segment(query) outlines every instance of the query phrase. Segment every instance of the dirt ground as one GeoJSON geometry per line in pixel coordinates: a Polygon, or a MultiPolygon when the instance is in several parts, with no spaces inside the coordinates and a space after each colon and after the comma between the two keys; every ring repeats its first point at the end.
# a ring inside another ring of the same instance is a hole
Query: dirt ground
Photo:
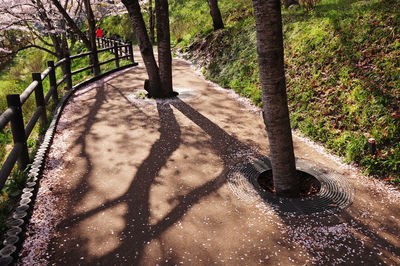
{"type": "Polygon", "coordinates": [[[354,203],[342,212],[330,215],[288,215],[277,212],[257,196],[240,194],[240,188],[232,186],[228,177],[230,170],[238,164],[262,156],[268,156],[268,142],[260,111],[230,91],[216,87],[194,71],[189,63],[179,59],[173,61],[174,88],[181,93],[177,99],[157,100],[143,99],[143,85],[147,75],[138,54],[139,65],[108,77],[77,91],[71,99],[63,112],[49,153],[31,221],[18,264],[29,265],[202,265],[347,265],[400,265],[400,193],[390,186],[362,175],[355,168],[342,164],[338,158],[327,153],[320,146],[301,137],[294,136],[295,154],[297,158],[341,174],[354,186],[355,196],[354,203]]]}

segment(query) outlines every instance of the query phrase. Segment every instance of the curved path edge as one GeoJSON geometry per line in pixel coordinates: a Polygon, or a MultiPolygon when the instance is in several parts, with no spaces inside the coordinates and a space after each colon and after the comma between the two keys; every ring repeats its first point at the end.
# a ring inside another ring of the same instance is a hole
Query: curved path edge
{"type": "Polygon", "coordinates": [[[138,65],[138,63],[133,63],[106,72],[77,84],[65,95],[61,99],[53,112],[52,121],[45,134],[42,142],[35,156],[28,174],[28,179],[24,189],[23,190],[18,204],[11,218],[6,223],[11,227],[6,233],[5,239],[3,243],[3,247],[0,251],[0,265],[9,265],[15,262],[18,253],[24,240],[24,234],[26,226],[29,222],[32,213],[37,191],[38,191],[39,183],[42,173],[47,152],[49,151],[59,119],[70,97],[78,90],[87,85],[118,72],[138,65]]]}

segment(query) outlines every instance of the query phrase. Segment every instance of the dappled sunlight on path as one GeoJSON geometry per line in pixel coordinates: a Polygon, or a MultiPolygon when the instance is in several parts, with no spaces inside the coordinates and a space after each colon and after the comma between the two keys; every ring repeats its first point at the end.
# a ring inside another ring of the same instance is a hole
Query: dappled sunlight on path
{"type": "MultiPolygon", "coordinates": [[[[265,264],[278,265],[329,264],[354,262],[400,264],[400,244],[398,239],[400,215],[398,211],[398,203],[389,201],[386,193],[375,195],[367,177],[361,185],[359,175],[299,138],[295,138],[295,155],[316,165],[322,165],[330,171],[337,171],[351,181],[356,189],[355,203],[342,213],[324,216],[298,216],[279,213],[259,199],[250,204],[235,195],[228,184],[227,175],[237,164],[268,155],[268,142],[260,114],[207,81],[193,71],[188,63],[182,60],[174,60],[174,87],[193,90],[187,97],[162,100],[141,99],[137,93],[142,90],[146,76],[143,66],[138,66],[113,77],[101,80],[75,93],[62,115],[46,165],[41,190],[56,198],[46,206],[58,215],[53,216],[55,226],[36,253],[27,251],[39,235],[39,224],[32,223],[27,231],[34,237],[27,239],[21,261],[30,264],[154,265],[163,264],[207,265],[214,263],[224,265],[248,265],[265,264]],[[61,148],[63,154],[54,161],[61,148]]],[[[43,218],[43,207],[36,203],[32,220],[43,218]]],[[[39,192],[37,203],[47,195],[39,192]]]]}

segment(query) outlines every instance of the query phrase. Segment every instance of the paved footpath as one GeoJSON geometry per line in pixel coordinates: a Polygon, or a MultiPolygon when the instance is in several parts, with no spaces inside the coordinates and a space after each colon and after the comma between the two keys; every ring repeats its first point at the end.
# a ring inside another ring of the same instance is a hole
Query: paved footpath
{"type": "Polygon", "coordinates": [[[190,63],[174,58],[173,65],[174,88],[182,94],[176,99],[155,101],[141,98],[146,75],[143,64],[115,74],[79,90],[71,98],[62,115],[49,153],[31,221],[18,263],[25,265],[201,265],[338,265],[400,265],[400,193],[389,186],[362,175],[354,168],[341,164],[337,158],[326,153],[320,146],[299,137],[294,137],[295,154],[297,158],[339,173],[353,184],[355,191],[355,201],[342,212],[331,215],[285,215],[276,211],[255,195],[242,193],[229,180],[230,169],[248,160],[269,154],[267,137],[259,110],[231,92],[214,86],[193,70],[190,63]]]}

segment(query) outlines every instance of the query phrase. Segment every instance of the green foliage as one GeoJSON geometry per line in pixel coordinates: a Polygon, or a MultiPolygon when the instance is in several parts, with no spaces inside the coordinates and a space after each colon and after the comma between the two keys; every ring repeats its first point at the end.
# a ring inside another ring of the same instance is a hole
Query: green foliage
{"type": "Polygon", "coordinates": [[[398,162],[400,158],[395,154],[399,152],[400,130],[400,121],[393,118],[393,113],[398,112],[400,89],[396,86],[400,76],[400,52],[396,47],[399,31],[394,28],[400,21],[397,15],[400,10],[395,1],[382,2],[378,1],[363,2],[355,1],[323,1],[323,2],[307,15],[297,11],[287,11],[284,16],[284,26],[287,71],[288,95],[292,116],[301,121],[297,125],[304,133],[325,143],[327,147],[346,157],[346,161],[360,163],[368,174],[400,177],[398,162]],[[367,135],[373,137],[377,140],[379,155],[375,156],[368,155],[367,135]],[[320,137],[321,131],[317,125],[321,123],[325,125],[325,131],[330,132],[325,140],[320,137]],[[312,135],[303,124],[315,127],[319,131],[312,135]],[[306,121],[313,121],[312,125],[306,121]]]}
{"type": "Polygon", "coordinates": [[[8,229],[8,224],[7,226],[6,221],[13,209],[13,208],[18,201],[26,182],[27,178],[27,168],[23,171],[19,170],[15,170],[9,178],[6,183],[4,187],[0,192],[0,239],[2,239],[5,233],[8,229]]]}
{"type": "Polygon", "coordinates": [[[122,15],[112,16],[105,18],[102,22],[100,26],[105,32],[106,36],[109,37],[112,35],[117,35],[121,37],[125,40],[130,40],[135,42],[136,40],[133,28],[132,29],[132,24],[128,15],[129,14],[124,14],[122,15]]]}
{"type": "MultiPolygon", "coordinates": [[[[183,47],[193,42],[194,37],[204,36],[212,32],[213,28],[212,20],[209,11],[209,7],[206,1],[194,1],[172,0],[170,3],[170,22],[172,42],[180,47],[183,47]]],[[[218,2],[224,22],[225,26],[229,27],[249,18],[253,14],[252,3],[250,0],[235,1],[221,0],[218,2]]]]}
{"type": "MultiPolygon", "coordinates": [[[[347,161],[360,164],[367,173],[381,176],[399,184],[400,174],[399,162],[400,144],[400,29],[400,6],[396,0],[383,1],[379,0],[364,1],[350,0],[323,0],[311,10],[297,9],[283,9],[283,26],[288,99],[291,116],[291,125],[313,139],[323,143],[330,149],[340,155],[345,157],[347,161]],[[369,155],[367,141],[369,137],[375,137],[379,155],[373,156],[369,155]]],[[[204,76],[224,87],[233,89],[242,95],[251,98],[255,104],[261,105],[261,88],[259,78],[256,49],[255,23],[252,14],[251,0],[236,1],[220,0],[219,4],[221,8],[226,28],[216,32],[212,32],[212,24],[206,1],[190,2],[177,0],[172,2],[171,15],[176,27],[172,31],[174,43],[178,49],[187,53],[191,60],[202,65],[204,76]]]]}

